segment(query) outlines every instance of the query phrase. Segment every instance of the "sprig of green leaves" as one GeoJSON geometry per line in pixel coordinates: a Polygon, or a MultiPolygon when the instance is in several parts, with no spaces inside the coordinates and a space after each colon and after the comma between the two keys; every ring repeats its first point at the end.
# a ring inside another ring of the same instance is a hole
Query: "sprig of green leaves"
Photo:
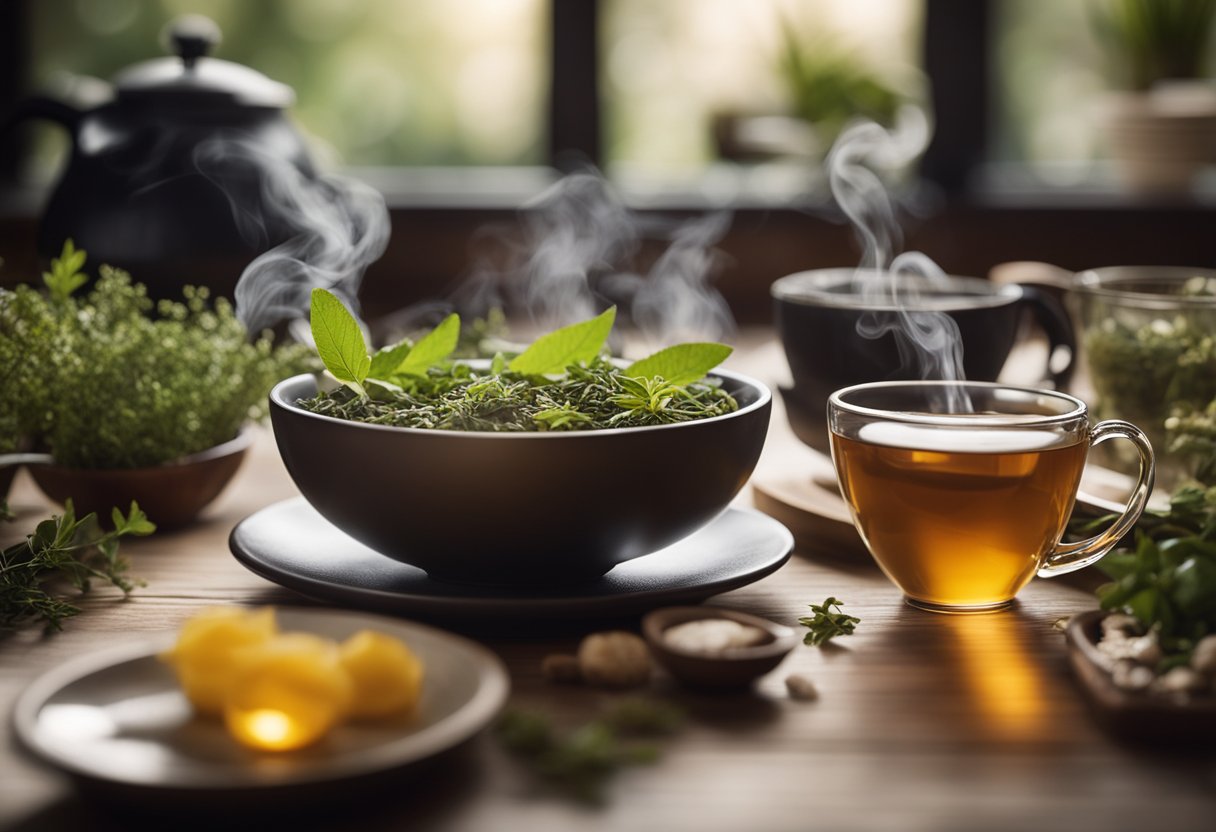
{"type": "Polygon", "coordinates": [[[94,513],[77,519],[70,499],[61,514],[42,521],[25,540],[0,552],[0,632],[15,630],[33,621],[41,621],[48,631],[61,629],[63,620],[79,613],[80,609],[56,591],[56,583],[66,582],[81,593],[89,592],[93,580],[99,580],[129,594],[139,582],[127,577],[128,563],[118,556],[118,540],[123,537],[148,535],[156,528],[133,501],[126,515],[116,508],[111,512],[115,528],[108,532],[102,530],[94,513]]]}
{"type": "MultiPolygon", "coordinates": [[[[1135,617],[1146,631],[1155,631],[1165,656],[1163,662],[1173,664],[1186,659],[1198,640],[1216,631],[1216,488],[1204,489],[1194,486],[1181,488],[1174,494],[1168,511],[1146,512],[1138,527],[1134,549],[1120,549],[1107,555],[1097,567],[1112,580],[1096,590],[1102,609],[1125,612],[1135,617]]],[[[1090,524],[1074,524],[1073,530],[1080,533],[1090,524]]],[[[1100,518],[1103,525],[1111,518],[1100,518]]]]}
{"type": "Polygon", "coordinates": [[[367,379],[371,365],[371,359],[359,324],[343,303],[331,292],[316,287],[311,293],[310,310],[310,325],[318,354],[326,368],[337,380],[349,386],[363,398],[367,395],[362,383],[367,379]]]}
{"type": "Polygon", "coordinates": [[[72,240],[66,239],[60,256],[51,260],[51,272],[43,272],[43,278],[52,299],[56,301],[65,301],[88,280],[88,276],[81,271],[86,261],[86,251],[76,249],[72,240]]]}
{"type": "Polygon", "coordinates": [[[811,630],[804,636],[804,643],[813,646],[821,646],[835,637],[854,634],[856,624],[860,623],[860,619],[842,612],[842,602],[834,597],[828,597],[821,605],[809,604],[814,616],[800,618],[798,623],[811,630]]]}
{"type": "Polygon", "coordinates": [[[390,390],[397,388],[395,382],[402,376],[424,376],[429,368],[445,360],[457,347],[460,335],[460,318],[452,313],[430,332],[414,343],[406,339],[370,355],[360,324],[338,297],[326,289],[314,288],[311,295],[310,312],[311,330],[319,357],[332,376],[353,390],[364,400],[368,397],[364,382],[373,381],[390,390]]]}

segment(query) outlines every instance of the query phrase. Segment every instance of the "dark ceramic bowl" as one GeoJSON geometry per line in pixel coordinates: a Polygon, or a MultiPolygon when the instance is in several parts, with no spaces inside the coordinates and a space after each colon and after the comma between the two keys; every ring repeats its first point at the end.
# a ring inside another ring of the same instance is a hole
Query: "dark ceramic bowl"
{"type": "Polygon", "coordinates": [[[869,339],[859,332],[860,321],[883,326],[897,322],[899,310],[943,312],[956,323],[963,348],[963,369],[966,379],[996,381],[1014,345],[1023,316],[1029,311],[1049,338],[1049,361],[1058,348],[1069,353],[1066,365],[1044,367],[1044,376],[1058,389],[1065,387],[1071,375],[1076,342],[1070,320],[1062,305],[1051,296],[1032,287],[1015,284],[998,285],[977,278],[951,277],[939,282],[902,274],[897,280],[900,299],[898,306],[879,291],[876,299],[855,289],[856,269],[842,268],[801,272],[778,279],[771,288],[776,323],[795,386],[781,391],[792,428],[801,441],[826,454],[829,449],[825,407],[833,391],[864,382],[942,377],[936,366],[921,366],[891,331],[869,339]]]}
{"type": "Polygon", "coordinates": [[[644,617],[642,623],[643,634],[656,660],[678,680],[693,687],[724,690],[744,688],[761,676],[776,668],[797,643],[797,634],[790,628],[750,614],[712,607],[671,607],[651,612],[644,617]],[[677,649],[668,644],[664,636],[666,630],[679,624],[708,619],[725,619],[763,630],[766,640],[750,647],[734,648],[718,654],[704,654],[677,649]]]}
{"type": "Polygon", "coordinates": [[[270,393],[272,423],[282,458],[301,493],[323,517],[353,538],[383,554],[424,569],[433,578],[458,582],[519,585],[568,583],[600,577],[618,563],[656,551],[686,537],[718,516],[747,481],[761,453],[769,421],[772,395],[764,384],[728,371],[714,373],[740,404],[738,412],[674,425],[575,432],[529,433],[460,432],[370,425],[310,413],[295,404],[316,394],[316,379],[308,374],[281,381],[270,393]]]}
{"type": "Polygon", "coordinates": [[[71,497],[77,517],[94,511],[107,523],[113,506],[125,511],[133,499],[160,531],[178,528],[190,524],[206,506],[216,499],[238,470],[252,441],[252,434],[247,428],[231,440],[202,452],[162,465],[136,469],[80,469],[51,464],[30,464],[29,469],[34,480],[47,497],[61,504],[71,497]]]}

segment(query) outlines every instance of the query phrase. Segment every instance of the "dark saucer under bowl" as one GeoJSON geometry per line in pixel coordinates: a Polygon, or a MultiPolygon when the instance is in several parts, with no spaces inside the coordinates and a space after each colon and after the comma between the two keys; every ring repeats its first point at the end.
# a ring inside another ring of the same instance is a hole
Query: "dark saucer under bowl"
{"type": "Polygon", "coordinates": [[[620,564],[601,577],[566,586],[499,587],[438,581],[419,568],[383,556],[335,528],[302,499],[295,498],[272,505],[239,522],[230,536],[230,547],[236,559],[252,571],[280,585],[317,600],[398,615],[444,619],[512,621],[602,618],[635,614],[666,605],[694,603],[763,578],[784,565],[793,549],[793,537],[781,523],[756,511],[729,508],[706,527],[679,542],[648,555],[620,564]]]}
{"type": "Polygon", "coordinates": [[[771,410],[771,393],[762,383],[725,370],[714,374],[739,403],[738,411],[726,415],[663,426],[570,432],[504,433],[412,429],[359,423],[310,413],[295,403],[316,394],[316,379],[304,374],[279,383],[270,394],[271,415],[280,453],[301,494],[329,522],[374,551],[419,567],[438,580],[499,586],[563,585],[593,579],[625,561],[657,551],[695,532],[719,516],[750,477],[764,444],[771,410]]]}

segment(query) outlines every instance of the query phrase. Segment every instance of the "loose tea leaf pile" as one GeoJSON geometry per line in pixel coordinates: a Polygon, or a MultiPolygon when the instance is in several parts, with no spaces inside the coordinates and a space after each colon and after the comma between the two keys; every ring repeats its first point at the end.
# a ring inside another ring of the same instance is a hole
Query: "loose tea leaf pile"
{"type": "Polygon", "coordinates": [[[683,714],[672,705],[648,698],[632,697],[617,702],[604,710],[599,717],[566,734],[557,731],[548,717],[536,712],[512,710],[503,715],[496,728],[496,734],[503,747],[523,762],[542,781],[580,801],[598,803],[605,799],[604,788],[614,774],[625,767],[656,762],[660,749],[652,742],[637,742],[643,739],[651,740],[672,735],[682,726],[683,714]]]}
{"type": "Polygon", "coordinates": [[[337,298],[321,289],[313,293],[312,327],[319,354],[327,369],[344,387],[299,403],[309,411],[338,418],[390,426],[463,431],[565,431],[647,426],[683,422],[737,411],[737,401],[706,375],[732,352],[728,346],[710,343],[681,344],[664,349],[623,369],[601,355],[616,312],[611,308],[595,318],[544,335],[513,359],[498,354],[486,370],[446,361],[458,344],[459,320],[454,314],[416,343],[402,342],[369,355],[358,324],[337,298]]]}

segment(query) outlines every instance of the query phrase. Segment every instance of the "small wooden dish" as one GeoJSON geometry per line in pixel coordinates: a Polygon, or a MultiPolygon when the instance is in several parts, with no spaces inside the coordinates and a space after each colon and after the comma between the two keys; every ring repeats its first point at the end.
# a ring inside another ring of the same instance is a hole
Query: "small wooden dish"
{"type": "Polygon", "coordinates": [[[790,628],[750,614],[711,607],[670,607],[653,611],[642,619],[642,632],[657,662],[681,682],[693,687],[722,690],[734,690],[745,688],[758,678],[776,668],[797,643],[797,634],[790,628]],[[729,649],[720,654],[706,654],[675,649],[666,642],[663,635],[667,629],[687,622],[707,619],[727,619],[763,630],[767,637],[766,641],[753,646],[729,649]]]}
{"type": "Polygon", "coordinates": [[[1107,668],[1109,663],[1097,647],[1101,632],[1100,623],[1107,613],[1096,610],[1073,616],[1066,630],[1070,664],[1099,721],[1113,733],[1128,739],[1157,742],[1182,741],[1189,742],[1216,739],[1216,695],[1209,693],[1186,697],[1123,690],[1115,685],[1107,668]]]}
{"type": "Polygon", "coordinates": [[[252,441],[252,432],[246,427],[233,439],[209,449],[162,465],[135,469],[79,469],[50,464],[30,464],[29,469],[34,480],[47,497],[61,504],[68,498],[72,498],[77,517],[95,511],[104,520],[115,505],[124,511],[133,499],[160,530],[180,528],[192,522],[201,511],[216,498],[236,473],[252,441]]]}

